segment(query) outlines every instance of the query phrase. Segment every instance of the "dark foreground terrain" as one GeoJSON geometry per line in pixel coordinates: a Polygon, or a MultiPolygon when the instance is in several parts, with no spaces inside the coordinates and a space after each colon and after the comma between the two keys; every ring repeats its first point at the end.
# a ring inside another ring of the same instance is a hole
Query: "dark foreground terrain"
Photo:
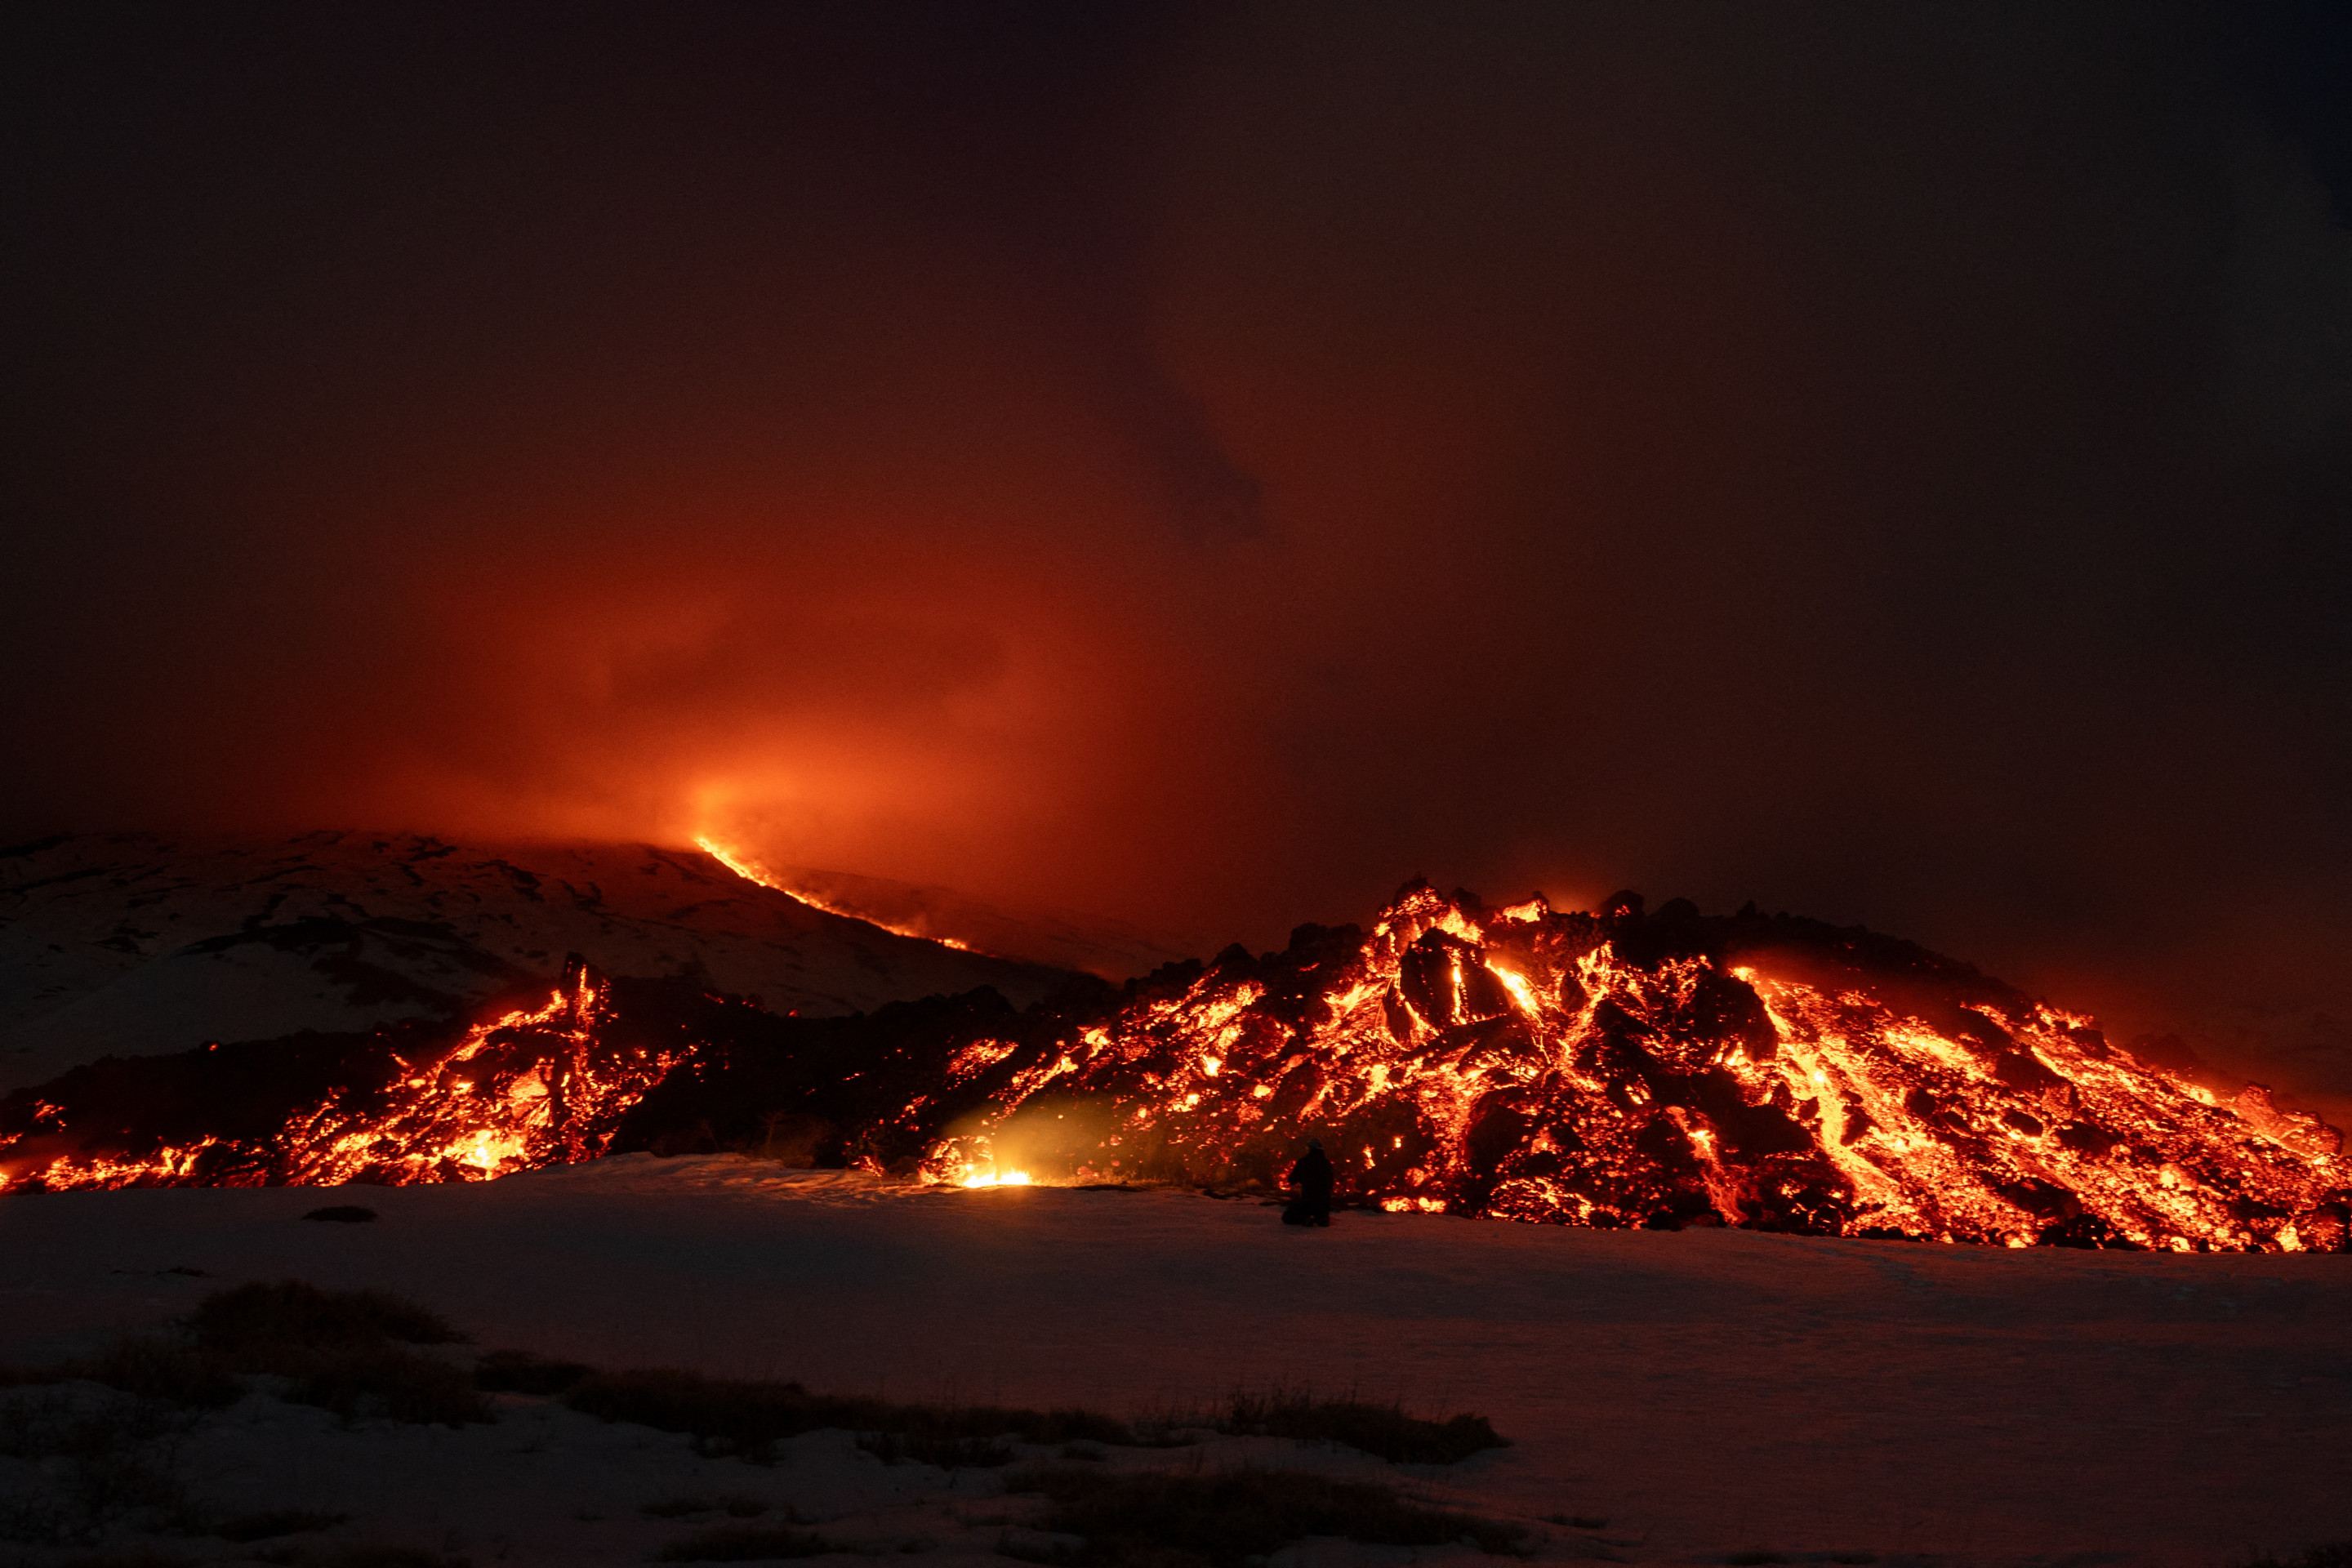
{"type": "MultiPolygon", "coordinates": [[[[1640,1562],[1810,1561],[2222,1563],[2352,1536],[2352,1258],[2020,1250],[1712,1232],[1610,1232],[1350,1212],[1328,1232],[1285,1230],[1262,1205],[1171,1192],[919,1189],[722,1157],[627,1157],[491,1183],[341,1191],[169,1189],[34,1195],[0,1204],[0,1362],[51,1362],[162,1324],[244,1279],[289,1278],[398,1292],[472,1331],[475,1351],[511,1346],[604,1368],[670,1366],[886,1400],[1085,1407],[1129,1419],[1288,1384],[1488,1417],[1514,1446],[1427,1468],[1243,1436],[1219,1439],[1206,1463],[1310,1463],[1337,1477],[1404,1481],[1424,1501],[1528,1529],[1541,1556],[1604,1553],[1640,1562]],[[373,1209],[372,1223],[306,1223],[304,1213],[340,1201],[373,1209]]],[[[496,1421],[457,1427],[404,1426],[252,1397],[182,1445],[190,1487],[228,1507],[309,1510],[489,1563],[636,1563],[688,1528],[641,1513],[643,1504],[741,1495],[839,1538],[978,1560],[995,1538],[940,1523],[1002,1500],[1003,1474],[888,1464],[843,1435],[794,1436],[781,1465],[697,1453],[691,1438],[508,1395],[496,1421]]],[[[1387,1563],[1458,1550],[1325,1543],[1308,1560],[1387,1563]]]]}

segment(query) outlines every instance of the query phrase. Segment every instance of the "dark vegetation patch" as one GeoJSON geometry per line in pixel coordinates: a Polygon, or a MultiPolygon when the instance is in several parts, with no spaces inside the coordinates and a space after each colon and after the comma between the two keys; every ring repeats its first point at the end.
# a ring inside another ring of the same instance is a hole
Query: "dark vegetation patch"
{"type": "Polygon", "coordinates": [[[199,1349],[175,1339],[144,1335],[121,1337],[97,1354],[51,1369],[52,1377],[86,1379],[138,1397],[190,1408],[220,1408],[235,1403],[245,1394],[245,1385],[228,1359],[199,1349]]]}
{"type": "Polygon", "coordinates": [[[236,1516],[216,1523],[208,1533],[228,1542],[243,1544],[327,1530],[344,1521],[344,1515],[280,1509],[236,1516]]]}
{"type": "Polygon", "coordinates": [[[60,1383],[82,1378],[162,1405],[196,1409],[223,1407],[242,1396],[247,1375],[264,1374],[285,1378],[285,1397],[351,1417],[379,1416],[401,1422],[457,1425],[490,1419],[469,1370],[406,1347],[458,1342],[465,1337],[435,1313],[401,1299],[372,1291],[332,1292],[291,1280],[246,1285],[208,1297],[187,1319],[182,1337],[128,1336],[95,1356],[10,1374],[16,1382],[60,1383]]]}
{"type": "Polygon", "coordinates": [[[311,1209],[300,1216],[307,1221],[349,1224],[370,1223],[379,1219],[376,1211],[363,1205],[332,1205],[311,1209]]]}
{"type": "Polygon", "coordinates": [[[814,1532],[785,1528],[731,1525],[713,1527],[663,1547],[656,1555],[658,1562],[751,1562],[811,1557],[842,1549],[814,1532]]]}
{"type": "Polygon", "coordinates": [[[925,1463],[945,1469],[999,1467],[1011,1463],[1017,1456],[1011,1436],[936,1428],[919,1431],[862,1431],[855,1434],[855,1446],[889,1464],[925,1463]]]}
{"type": "Polygon", "coordinates": [[[374,1291],[326,1291],[299,1280],[251,1283],[206,1298],[191,1316],[188,1323],[199,1344],[232,1354],[270,1348],[336,1349],[390,1341],[411,1344],[450,1344],[461,1342],[467,1337],[430,1310],[396,1297],[374,1291]]]}
{"type": "Polygon", "coordinates": [[[1319,1399],[1305,1394],[1276,1392],[1263,1395],[1236,1394],[1215,1421],[1216,1429],[1232,1435],[1260,1436],[1341,1444],[1395,1463],[1451,1464],[1485,1450],[1510,1446],[1483,1415],[1463,1414],[1440,1421],[1410,1415],[1399,1404],[1380,1405],[1353,1399],[1319,1399]]]}
{"type": "Polygon", "coordinates": [[[490,1352],[478,1360],[474,1370],[474,1386],[486,1393],[509,1393],[549,1397],[562,1394],[589,1377],[595,1370],[583,1363],[542,1358],[524,1351],[504,1350],[490,1352]]]}
{"type": "Polygon", "coordinates": [[[184,1415],[150,1401],[64,1390],[37,1389],[15,1392],[0,1403],[0,1455],[29,1463],[31,1485],[0,1501],[0,1540],[41,1544],[84,1542],[114,1528],[172,1529],[185,1523],[191,1511],[176,1463],[176,1443],[188,1424],[184,1415]]]}
{"type": "Polygon", "coordinates": [[[42,1389],[14,1393],[0,1409],[0,1457],[36,1461],[73,1457],[112,1458],[130,1447],[178,1433],[185,1424],[173,1413],[148,1404],[103,1398],[97,1402],[77,1398],[66,1391],[42,1389]]]}
{"type": "Polygon", "coordinates": [[[738,1519],[754,1518],[768,1511],[769,1504],[756,1498],[731,1495],[723,1497],[683,1497],[656,1500],[643,1505],[640,1511],[648,1517],[662,1519],[679,1519],[720,1512],[738,1519]]]}
{"type": "Polygon", "coordinates": [[[2313,1545],[2292,1556],[2281,1557],[2266,1553],[2243,1562],[2236,1568],[2352,1568],[2352,1542],[2337,1542],[2313,1545]]]}
{"type": "Polygon", "coordinates": [[[251,1554],[256,1561],[292,1568],[471,1568],[470,1559],[415,1547],[381,1544],[360,1544],[336,1547],[267,1547],[251,1554]]]}
{"type": "Polygon", "coordinates": [[[563,1403],[588,1415],[691,1435],[703,1453],[767,1460],[779,1440],[825,1427],[850,1430],[887,1459],[952,1464],[1001,1464],[1012,1458],[1011,1441],[1052,1444],[1084,1441],[1133,1444],[1137,1436],[1128,1424],[1088,1411],[905,1405],[870,1398],[812,1394],[798,1384],[715,1379],[680,1371],[659,1369],[593,1374],[561,1394],[563,1403]]]}
{"type": "Polygon", "coordinates": [[[1489,1553],[1521,1552],[1528,1542],[1523,1527],[1413,1501],[1391,1487],[1292,1471],[1245,1469],[1198,1474],[1117,1473],[1092,1467],[1040,1466],[1007,1477],[1008,1490],[1043,1493],[1048,1503],[1042,1528],[1083,1538],[1083,1545],[1065,1551],[1033,1553],[1034,1559],[1089,1568],[1234,1568],[1311,1536],[1339,1537],[1363,1542],[1423,1546],[1466,1542],[1489,1553]]]}
{"type": "Polygon", "coordinates": [[[347,1350],[303,1358],[291,1375],[285,1397],[293,1402],[326,1409],[347,1419],[378,1417],[406,1424],[459,1426],[490,1421],[491,1416],[467,1368],[396,1348],[347,1350]]]}
{"type": "Polygon", "coordinates": [[[373,1291],[327,1291],[297,1280],[244,1285],[205,1300],[187,1321],[195,1355],[213,1359],[240,1373],[270,1373],[289,1379],[285,1397],[351,1418],[372,1415],[404,1423],[461,1425],[490,1418],[468,1370],[404,1347],[458,1343],[466,1337],[438,1315],[400,1298],[373,1291]]]}

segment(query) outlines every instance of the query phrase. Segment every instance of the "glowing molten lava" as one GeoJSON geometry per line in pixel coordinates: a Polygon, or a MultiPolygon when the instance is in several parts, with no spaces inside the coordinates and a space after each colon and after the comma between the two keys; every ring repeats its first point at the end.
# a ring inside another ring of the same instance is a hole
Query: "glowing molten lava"
{"type": "Polygon", "coordinates": [[[858,921],[897,935],[930,942],[959,951],[977,951],[957,939],[901,927],[829,902],[803,887],[773,872],[740,847],[726,845],[705,834],[696,837],[696,845],[740,878],[789,896],[824,912],[858,921]]]}
{"type": "MultiPolygon", "coordinates": [[[[454,1044],[415,1064],[391,1055],[388,1081],[338,1089],[296,1110],[266,1140],[210,1136],[118,1157],[67,1152],[17,1172],[16,1186],[41,1190],[163,1184],[320,1184],[484,1180],[520,1170],[591,1159],[604,1152],[620,1116],[685,1055],[684,1049],[617,1046],[605,1037],[607,985],[575,960],[544,1003],[475,1024],[454,1044]]],[[[0,1172],[1,1191],[12,1179],[0,1172]]]]}
{"type": "Polygon", "coordinates": [[[629,1150],[744,1150],[980,1187],[1141,1180],[1267,1192],[1310,1134],[1333,1155],[1342,1201],[1387,1208],[1598,1226],[1729,1225],[1818,1234],[2179,1249],[2343,1249],[2352,1190],[2336,1132],[2252,1088],[2228,1100],[2113,1047],[2091,1024],[1907,943],[1784,916],[1706,917],[1679,900],[1652,914],[1625,894],[1596,914],[1555,912],[1538,900],[1500,910],[1416,885],[1369,929],[1302,927],[1284,951],[1169,967],[1117,993],[1083,987],[1022,1013],[988,989],[837,1018],[779,1017],[684,977],[604,980],[575,962],[546,1000],[466,1027],[398,1025],[372,1037],[296,1037],[163,1058],[98,1063],[0,1102],[0,1169],[15,1191],[134,1184],[465,1181],[629,1150]]]}
{"type": "Polygon", "coordinates": [[[535,1009],[518,1009],[471,1028],[453,1051],[401,1076],[384,1094],[350,1104],[329,1100],[289,1123],[279,1152],[287,1180],[299,1184],[333,1184],[362,1179],[387,1182],[487,1179],[514,1171],[593,1158],[623,1112],[668,1071],[682,1052],[637,1052],[620,1058],[600,1047],[598,1028],[606,998],[603,984],[577,963],[546,1003],[535,1009]]]}
{"type": "Polygon", "coordinates": [[[2257,1088],[2229,1102],[2108,1046],[2085,1019],[2037,1004],[1919,952],[1916,973],[1874,973],[1791,947],[1775,970],[1776,927],[1621,908],[1601,916],[1554,913],[1538,901],[1490,912],[1419,888],[1402,898],[1370,931],[1317,933],[1262,960],[1242,953],[1040,1046],[994,1052],[989,1109],[930,1147],[923,1167],[934,1179],[964,1182],[1013,1156],[1066,1179],[1264,1183],[1312,1132],[1340,1162],[1342,1189],[1386,1207],[1609,1226],[1705,1223],[1969,1241],[2280,1249],[2343,1246],[2346,1174],[2335,1132],[2311,1117],[2278,1110],[2257,1088]],[[1074,1142],[1045,1109],[1084,1104],[1096,1130],[1074,1142]]]}

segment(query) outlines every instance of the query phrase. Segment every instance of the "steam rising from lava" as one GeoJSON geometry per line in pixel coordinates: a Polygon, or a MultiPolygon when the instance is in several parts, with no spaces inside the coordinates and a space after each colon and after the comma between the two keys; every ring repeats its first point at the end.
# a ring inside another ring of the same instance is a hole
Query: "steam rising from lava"
{"type": "Polygon", "coordinates": [[[2092,1024],[1905,942],[1784,916],[1706,917],[1680,900],[1653,913],[1624,893],[1593,914],[1552,911],[1540,898],[1503,909],[1413,885],[1370,929],[1301,927],[1283,952],[1171,966],[1111,997],[1014,1010],[989,991],[845,1019],[781,1019],[682,980],[604,982],[576,964],[541,1006],[511,1010],[432,1050],[369,1042],[331,1065],[342,1081],[290,1105],[273,1128],[94,1151],[77,1126],[121,1124],[120,1084],[91,1068],[0,1104],[0,1177],[17,1190],[138,1184],[468,1180],[593,1157],[614,1148],[776,1147],[782,1123],[803,1125],[816,1157],[964,1186],[1140,1180],[1265,1190],[1307,1134],[1334,1151],[1346,1196],[1383,1207],[1599,1226],[1739,1226],[1820,1234],[2200,1250],[2343,1248],[2351,1192],[2335,1131],[2252,1088],[2230,1100],[2113,1047],[2092,1024]]]}

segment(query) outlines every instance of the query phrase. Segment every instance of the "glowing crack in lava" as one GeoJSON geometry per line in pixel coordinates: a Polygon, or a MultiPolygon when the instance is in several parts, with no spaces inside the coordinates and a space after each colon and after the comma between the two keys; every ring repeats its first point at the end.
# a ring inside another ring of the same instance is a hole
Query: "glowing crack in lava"
{"type": "Polygon", "coordinates": [[[892,924],[866,914],[834,904],[772,871],[740,847],[724,844],[707,835],[697,836],[695,844],[739,877],[761,886],[785,894],[823,912],[857,921],[899,936],[934,942],[958,951],[975,952],[969,944],[956,939],[892,924]]]}
{"type": "Polygon", "coordinates": [[[1038,1180],[1265,1181],[1313,1133],[1334,1152],[1344,1187],[1385,1207],[1605,1226],[1717,1223],[1805,1232],[2001,1243],[2279,1249],[2344,1247],[2346,1174],[2335,1131],[2250,1089],[2231,1101],[2113,1048],[2084,1018],[2032,1002],[1960,967],[1880,938],[1932,967],[1877,978],[1791,950],[1775,967],[1770,921],[1757,921],[1757,953],[1724,961],[1741,924],[1622,907],[1597,916],[1552,912],[1540,900],[1492,911],[1423,887],[1409,890],[1366,932],[1315,932],[1261,960],[1235,951],[1175,989],[1149,994],[1040,1046],[964,1048],[992,1077],[988,1108],[929,1146],[921,1167],[935,1181],[968,1183],[1015,1157],[1038,1180]],[[1086,1106],[1096,1129],[1073,1140],[1046,1107],[1086,1106]]]}

